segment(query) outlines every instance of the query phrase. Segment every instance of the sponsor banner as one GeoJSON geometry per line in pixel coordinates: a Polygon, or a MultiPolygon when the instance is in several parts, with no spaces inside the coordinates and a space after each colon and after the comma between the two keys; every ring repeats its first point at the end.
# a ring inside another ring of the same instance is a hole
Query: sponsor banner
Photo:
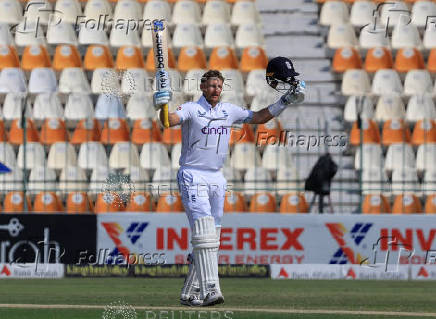
{"type": "Polygon", "coordinates": [[[411,265],[411,279],[416,280],[436,280],[436,265],[432,264],[433,265],[411,265]]]}
{"type": "Polygon", "coordinates": [[[15,278],[19,278],[23,279],[28,278],[41,278],[45,279],[64,278],[64,264],[43,264],[25,263],[23,264],[0,264],[0,279],[15,278]]]}
{"type": "Polygon", "coordinates": [[[80,252],[85,251],[95,254],[96,244],[96,215],[38,214],[26,214],[0,214],[0,263],[16,264],[31,263],[36,263],[40,264],[53,263],[73,264],[79,261],[80,252]]]}
{"type": "Polygon", "coordinates": [[[353,265],[325,265],[317,264],[295,265],[280,265],[275,264],[270,265],[271,277],[273,279],[292,279],[296,280],[301,279],[338,279],[361,280],[409,280],[409,265],[399,265],[395,271],[385,271],[381,269],[375,269],[367,266],[353,265]]]}
{"type": "MultiPolygon", "coordinates": [[[[188,265],[179,265],[158,265],[154,266],[146,265],[132,265],[128,266],[108,265],[66,265],[66,269],[65,273],[66,277],[125,277],[129,276],[138,277],[185,277],[188,272],[188,265]]],[[[220,277],[252,277],[265,278],[269,277],[269,265],[219,265],[219,273],[220,277]]]]}
{"type": "MultiPolygon", "coordinates": [[[[380,264],[388,257],[388,264],[425,264],[429,251],[436,250],[436,215],[401,215],[397,216],[387,215],[316,215],[254,214],[233,213],[224,215],[222,227],[219,264],[380,264]]],[[[164,253],[166,264],[186,264],[186,257],[190,249],[190,230],[185,214],[174,214],[112,213],[97,215],[97,247],[100,254],[99,263],[116,264],[118,256],[164,253]]]]}

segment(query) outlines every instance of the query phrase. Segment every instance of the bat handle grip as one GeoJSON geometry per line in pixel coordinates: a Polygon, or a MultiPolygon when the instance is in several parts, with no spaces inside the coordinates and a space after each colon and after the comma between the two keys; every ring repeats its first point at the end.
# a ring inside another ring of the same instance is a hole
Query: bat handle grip
{"type": "Polygon", "coordinates": [[[164,104],[166,105],[163,105],[162,109],[164,113],[163,114],[163,123],[165,128],[169,128],[170,124],[169,125],[168,109],[168,104],[164,104]]]}

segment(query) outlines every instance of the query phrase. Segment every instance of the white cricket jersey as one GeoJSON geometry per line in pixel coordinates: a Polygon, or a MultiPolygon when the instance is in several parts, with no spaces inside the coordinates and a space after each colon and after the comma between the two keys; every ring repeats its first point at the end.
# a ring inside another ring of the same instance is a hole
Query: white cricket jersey
{"type": "Polygon", "coordinates": [[[253,112],[230,103],[220,102],[214,107],[209,104],[203,95],[197,102],[188,102],[178,107],[176,114],[181,118],[182,142],[182,147],[181,156],[179,162],[180,166],[211,170],[218,170],[223,166],[228,152],[228,148],[231,131],[231,127],[233,123],[240,123],[249,122],[253,116],[253,112]]]}

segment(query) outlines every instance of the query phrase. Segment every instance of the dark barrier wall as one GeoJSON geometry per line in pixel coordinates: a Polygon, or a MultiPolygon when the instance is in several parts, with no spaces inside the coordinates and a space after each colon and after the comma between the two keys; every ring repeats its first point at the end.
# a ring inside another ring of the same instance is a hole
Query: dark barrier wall
{"type": "Polygon", "coordinates": [[[85,251],[90,255],[95,255],[96,249],[96,216],[87,214],[79,215],[55,214],[0,214],[0,263],[31,263],[35,262],[42,263],[46,262],[53,263],[76,264],[79,260],[80,253],[85,251]]]}

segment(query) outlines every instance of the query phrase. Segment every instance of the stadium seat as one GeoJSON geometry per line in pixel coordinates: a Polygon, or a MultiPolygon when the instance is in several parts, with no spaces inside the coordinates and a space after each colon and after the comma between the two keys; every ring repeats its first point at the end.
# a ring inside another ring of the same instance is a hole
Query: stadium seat
{"type": "Polygon", "coordinates": [[[118,0],[115,5],[113,17],[114,21],[131,20],[130,28],[134,27],[136,28],[140,27],[136,24],[139,24],[139,19],[141,19],[142,13],[142,7],[137,1],[133,0],[118,0]]]}
{"type": "Polygon", "coordinates": [[[56,93],[43,93],[37,95],[35,99],[33,111],[33,116],[35,123],[39,126],[45,119],[50,118],[62,118],[64,115],[64,111],[58,97],[56,93]]]}
{"type": "Polygon", "coordinates": [[[408,96],[426,94],[426,93],[431,94],[432,92],[432,80],[430,74],[427,70],[410,70],[406,75],[404,83],[404,94],[408,96]]]}
{"type": "MultiPolygon", "coordinates": [[[[126,107],[126,116],[131,120],[137,120],[145,118],[154,118],[156,115],[155,109],[149,96],[147,93],[141,92],[140,93],[136,93],[130,97],[126,107]]],[[[173,100],[175,94],[173,92],[173,100]]]]}
{"type": "Polygon", "coordinates": [[[129,69],[134,68],[144,68],[144,63],[141,50],[137,47],[131,46],[124,46],[120,48],[119,49],[117,54],[116,63],[116,69],[121,70],[129,69]]]}
{"type": "Polygon", "coordinates": [[[80,168],[87,169],[96,169],[100,167],[108,167],[108,161],[104,147],[101,143],[92,141],[87,142],[80,143],[80,149],[78,155],[78,164],[80,168]]]}
{"type": "Polygon", "coordinates": [[[230,23],[230,8],[229,4],[223,1],[217,0],[209,0],[211,1],[206,1],[203,12],[202,20],[202,24],[205,25],[221,23],[230,23]]]}
{"type": "Polygon", "coordinates": [[[245,47],[242,53],[240,65],[239,67],[242,72],[249,72],[253,70],[261,69],[265,69],[268,63],[268,58],[264,50],[260,47],[245,47]]]}
{"type": "Polygon", "coordinates": [[[104,17],[106,14],[108,19],[113,17],[113,12],[111,4],[106,0],[91,0],[87,1],[84,8],[84,12],[85,18],[79,20],[84,22],[93,19],[97,21],[98,21],[100,15],[104,17]]]}
{"type": "Polygon", "coordinates": [[[436,41],[435,37],[436,33],[436,23],[432,22],[428,23],[426,29],[424,33],[423,40],[423,46],[426,48],[424,49],[432,50],[436,48],[436,41]]]}
{"type": "Polygon", "coordinates": [[[56,189],[56,175],[55,171],[51,169],[44,166],[37,166],[31,169],[29,177],[28,188],[31,194],[36,194],[43,191],[50,192],[54,192],[56,189]]]}
{"type": "Polygon", "coordinates": [[[379,168],[371,168],[362,170],[362,194],[373,194],[388,193],[390,192],[388,180],[387,176],[383,169],[379,168]]]}
{"type": "Polygon", "coordinates": [[[83,169],[79,167],[75,166],[68,166],[63,168],[60,174],[58,187],[59,191],[63,194],[71,192],[84,192],[88,190],[88,185],[86,175],[83,169]]]}
{"type": "Polygon", "coordinates": [[[94,116],[93,106],[91,98],[89,95],[78,93],[73,93],[68,96],[67,102],[65,106],[64,116],[67,122],[67,125],[70,127],[69,123],[77,124],[78,121],[85,119],[92,119],[94,116]]]}
{"type": "MultiPolygon", "coordinates": [[[[145,4],[144,9],[143,17],[144,21],[152,21],[156,19],[160,20],[164,20],[171,24],[171,10],[170,6],[167,1],[154,0],[150,0],[145,4]]],[[[149,45],[143,47],[152,47],[151,37],[150,33],[148,33],[149,45]]],[[[148,28],[144,28],[144,32],[148,28]]]]}
{"type": "Polygon", "coordinates": [[[436,152],[436,145],[433,141],[433,143],[423,144],[419,146],[417,152],[416,167],[418,171],[434,171],[436,166],[435,160],[436,152]]]}
{"type": "Polygon", "coordinates": [[[309,211],[309,207],[307,203],[303,194],[299,193],[288,193],[283,196],[281,200],[280,207],[280,213],[308,213],[309,211]]]}
{"type": "Polygon", "coordinates": [[[417,27],[421,29],[425,28],[429,22],[429,17],[434,16],[436,16],[436,5],[434,2],[428,1],[418,1],[413,4],[411,18],[411,23],[417,27]]]}
{"type": "Polygon", "coordinates": [[[416,48],[420,50],[423,49],[423,44],[422,44],[418,29],[415,25],[408,23],[410,24],[392,24],[395,25],[392,34],[392,38],[391,43],[393,49],[412,48],[416,48]]]}
{"type": "Polygon", "coordinates": [[[355,69],[353,70],[349,70],[345,71],[343,77],[341,90],[343,95],[349,96],[354,95],[361,96],[366,94],[371,91],[370,82],[368,75],[365,70],[355,69]]]}
{"type": "Polygon", "coordinates": [[[243,194],[239,192],[235,192],[231,191],[233,192],[226,192],[224,203],[224,213],[235,212],[246,212],[247,208],[243,194]]]}
{"type": "MultiPolygon", "coordinates": [[[[4,99],[3,108],[3,116],[4,120],[8,122],[17,119],[21,119],[24,105],[25,94],[21,93],[7,93],[4,99]]],[[[25,115],[28,118],[32,118],[32,110],[29,98],[27,104],[25,115]]]]}
{"type": "Polygon", "coordinates": [[[231,166],[237,169],[243,170],[261,165],[261,159],[257,149],[256,148],[255,144],[247,143],[236,143],[233,150],[232,154],[230,158],[231,166]]]}
{"type": "Polygon", "coordinates": [[[23,10],[21,5],[19,1],[17,0],[4,0],[0,2],[0,23],[2,23],[10,25],[15,25],[19,23],[23,18],[23,13],[22,15],[23,10]]]}
{"type": "Polygon", "coordinates": [[[31,72],[29,82],[29,92],[33,94],[43,93],[47,93],[56,92],[57,88],[57,83],[55,73],[53,69],[49,68],[34,68],[31,72]]]}
{"type": "Polygon", "coordinates": [[[265,78],[266,70],[264,69],[259,69],[257,70],[253,70],[248,73],[246,81],[245,90],[245,94],[248,96],[252,97],[258,95],[259,97],[259,92],[267,91],[267,89],[271,89],[267,83],[266,84],[265,78]]]}
{"type": "Polygon", "coordinates": [[[80,45],[85,46],[89,46],[88,49],[89,51],[89,47],[94,46],[101,46],[105,47],[109,45],[109,40],[106,32],[102,27],[98,28],[94,28],[88,27],[86,25],[82,26],[81,26],[78,37],[78,41],[80,45]]]}
{"type": "Polygon", "coordinates": [[[381,69],[376,72],[373,79],[372,84],[371,92],[376,95],[383,95],[391,93],[402,94],[403,92],[403,87],[400,78],[398,74],[395,70],[387,69],[381,69]]]}
{"type": "Polygon", "coordinates": [[[332,69],[333,67],[334,72],[341,73],[347,70],[352,69],[358,69],[362,68],[362,61],[360,56],[357,50],[351,47],[337,49],[334,55],[333,60],[332,69]]]}
{"type": "Polygon", "coordinates": [[[91,87],[92,93],[96,94],[100,94],[115,95],[121,91],[119,80],[119,74],[114,69],[110,68],[98,68],[93,71],[92,76],[91,83],[91,87]]]}
{"type": "MultiPolygon", "coordinates": [[[[21,125],[21,119],[14,119],[12,122],[9,132],[8,142],[15,145],[19,145],[23,143],[24,131],[21,125]]],[[[39,135],[31,119],[27,119],[26,134],[26,143],[31,142],[39,142],[39,135]]]]}
{"type": "Polygon", "coordinates": [[[67,197],[66,203],[66,207],[65,209],[67,213],[90,213],[94,212],[94,208],[92,203],[85,192],[70,192],[67,197]]]}
{"type": "Polygon", "coordinates": [[[192,69],[206,69],[206,58],[204,53],[202,49],[195,47],[183,47],[180,52],[178,59],[178,69],[183,72],[186,72],[192,69]]]}
{"type": "Polygon", "coordinates": [[[149,183],[150,179],[150,177],[147,171],[143,168],[139,166],[130,166],[126,168],[125,168],[123,172],[123,175],[127,175],[129,178],[132,185],[132,188],[136,191],[143,191],[147,190],[148,191],[151,187],[149,183]]]}
{"type": "Polygon", "coordinates": [[[397,51],[395,62],[395,68],[398,72],[405,73],[414,70],[421,69],[425,69],[424,59],[419,51],[415,48],[403,48],[397,51]]]}
{"type": "Polygon", "coordinates": [[[127,124],[124,119],[116,118],[110,118],[106,121],[105,121],[100,140],[103,144],[113,144],[119,142],[124,142],[129,141],[129,129],[127,124]]]}
{"type": "MultiPolygon", "coordinates": [[[[21,48],[28,46],[35,45],[39,45],[46,46],[47,44],[42,24],[33,21],[29,21],[23,20],[16,26],[15,31],[15,45],[21,48]]],[[[3,38],[4,40],[3,44],[12,45],[13,43],[12,37],[10,37],[10,32],[4,32],[0,27],[0,38],[3,38]]]]}
{"type": "Polygon", "coordinates": [[[380,6],[381,8],[380,17],[382,25],[391,28],[396,26],[401,23],[405,23],[406,17],[405,12],[409,12],[408,8],[406,3],[401,1],[394,1],[390,2],[387,2],[380,6]]]}
{"type": "Polygon", "coordinates": [[[425,171],[424,176],[422,187],[424,194],[428,196],[436,193],[436,170],[434,165],[430,167],[425,171]]]}
{"type": "Polygon", "coordinates": [[[357,47],[357,41],[354,29],[350,24],[346,23],[337,23],[339,24],[334,24],[330,26],[328,35],[327,40],[327,44],[329,48],[334,50],[346,47],[357,47]]]}
{"type": "Polygon", "coordinates": [[[26,199],[27,209],[25,209],[24,200],[24,193],[20,191],[14,191],[7,193],[4,199],[3,204],[3,212],[13,213],[19,213],[32,210],[32,206],[30,200],[28,196],[26,196],[26,199]]]}
{"type": "Polygon", "coordinates": [[[94,211],[97,214],[112,212],[119,212],[124,210],[124,204],[122,201],[121,197],[117,193],[113,192],[105,192],[103,193],[99,193],[95,202],[94,211]]]}
{"type": "Polygon", "coordinates": [[[23,70],[19,68],[4,68],[0,74],[0,93],[4,93],[15,92],[17,93],[22,92],[27,92],[27,88],[26,84],[27,82],[23,70]]]}
{"type": "Polygon", "coordinates": [[[255,139],[254,134],[252,128],[249,124],[246,123],[241,125],[240,124],[234,125],[232,126],[231,131],[230,142],[229,140],[230,145],[232,145],[236,143],[255,143],[255,139]]]}
{"type": "Polygon", "coordinates": [[[231,29],[230,30],[230,25],[223,23],[219,24],[211,24],[207,25],[204,41],[206,48],[210,50],[217,47],[234,47],[234,41],[231,29]]]}
{"type": "Polygon", "coordinates": [[[111,47],[114,48],[119,48],[125,46],[130,46],[141,47],[141,42],[139,37],[139,33],[136,29],[130,30],[126,33],[126,28],[128,27],[128,23],[125,23],[121,26],[115,27],[111,29],[111,31],[109,41],[111,47]]]}
{"type": "Polygon", "coordinates": [[[124,107],[120,97],[116,95],[117,93],[113,95],[106,92],[98,96],[97,102],[95,108],[95,112],[94,117],[100,120],[106,120],[112,118],[126,118],[124,107]]]}
{"type": "Polygon", "coordinates": [[[356,170],[365,169],[373,169],[371,168],[377,169],[384,167],[383,158],[383,153],[380,144],[365,144],[360,147],[360,146],[356,148],[355,161],[354,166],[356,170]],[[363,153],[363,157],[361,159],[361,152],[363,153]]]}
{"type": "Polygon", "coordinates": [[[371,23],[374,19],[374,14],[373,14],[376,9],[376,5],[372,2],[368,1],[353,1],[350,14],[350,22],[354,27],[361,28],[371,23]]]}
{"type": "Polygon", "coordinates": [[[263,154],[262,161],[262,166],[267,169],[271,170],[275,170],[293,166],[292,159],[288,149],[278,144],[271,144],[266,146],[263,154]]]}
{"type": "Polygon", "coordinates": [[[7,140],[6,136],[6,132],[3,120],[0,119],[0,142],[3,142],[7,140]]]}
{"type": "Polygon", "coordinates": [[[257,25],[253,23],[254,24],[243,24],[238,27],[235,37],[235,44],[237,48],[241,50],[247,47],[262,47],[264,44],[264,39],[261,31],[257,25]]]}
{"type": "Polygon", "coordinates": [[[62,21],[56,24],[49,23],[48,27],[47,34],[47,43],[51,45],[67,44],[75,46],[79,45],[78,44],[78,40],[74,28],[72,24],[62,21]]]}
{"type": "Polygon", "coordinates": [[[276,178],[277,180],[275,186],[279,195],[284,195],[290,192],[298,192],[304,189],[304,183],[299,177],[295,164],[287,167],[282,167],[278,169],[276,178]]]}
{"type": "Polygon", "coordinates": [[[77,166],[77,157],[76,152],[74,148],[71,144],[64,142],[57,142],[52,144],[49,151],[47,161],[47,167],[53,169],[61,169],[65,168],[69,166],[77,166]]]}
{"type": "Polygon", "coordinates": [[[74,145],[79,145],[83,143],[90,142],[95,142],[100,141],[101,135],[101,128],[100,124],[97,119],[91,117],[87,117],[82,119],[78,122],[71,138],[70,143],[74,145]]]}
{"type": "MultiPolygon", "coordinates": [[[[12,191],[22,191],[24,188],[23,180],[24,176],[23,171],[21,168],[16,167],[9,173],[1,174],[0,177],[0,193],[6,193],[12,191]]],[[[6,201],[5,199],[4,202],[6,201]]]]}
{"type": "Polygon", "coordinates": [[[160,142],[162,139],[160,130],[156,122],[151,120],[150,118],[144,118],[142,119],[138,119],[134,121],[132,133],[131,138],[131,142],[135,144],[141,145],[145,143],[156,142],[160,142]]]}
{"type": "Polygon", "coordinates": [[[390,93],[385,95],[380,96],[377,103],[374,119],[378,122],[384,122],[393,119],[403,119],[406,114],[406,110],[403,102],[400,96],[397,94],[390,93]]]}
{"type": "Polygon", "coordinates": [[[199,5],[195,1],[183,0],[178,0],[175,4],[173,8],[172,20],[171,20],[173,24],[181,24],[186,23],[199,25],[201,22],[201,11],[199,5]]]}
{"type": "Polygon", "coordinates": [[[417,172],[415,168],[403,167],[404,168],[394,169],[392,173],[392,193],[395,195],[407,193],[417,193],[421,191],[420,186],[418,180],[417,172]]]}
{"type": "MultiPolygon", "coordinates": [[[[145,64],[145,69],[149,72],[154,72],[156,71],[155,67],[154,56],[154,52],[152,47],[148,52],[145,64]]],[[[173,69],[176,68],[176,61],[173,52],[171,48],[168,48],[168,64],[169,68],[173,69]]]]}
{"type": "Polygon", "coordinates": [[[249,212],[254,213],[272,213],[277,212],[276,206],[276,202],[275,198],[271,193],[267,192],[263,192],[255,194],[251,197],[250,201],[249,212]]]}
{"type": "Polygon", "coordinates": [[[273,145],[282,143],[285,146],[286,132],[282,131],[282,128],[279,121],[275,119],[273,119],[264,124],[258,124],[255,135],[255,143],[259,146],[263,146],[271,144],[273,145]]]}
{"type": "Polygon", "coordinates": [[[416,146],[423,144],[430,143],[436,143],[436,123],[433,121],[426,118],[426,119],[419,120],[415,125],[412,135],[411,139],[411,143],[416,146]]]}
{"type": "Polygon", "coordinates": [[[59,86],[58,91],[65,94],[76,93],[80,93],[84,95],[90,94],[91,90],[90,85],[82,68],[78,67],[68,67],[63,69],[60,75],[59,82],[59,86]]]}
{"type": "Polygon", "coordinates": [[[346,23],[350,19],[347,5],[341,1],[327,1],[322,5],[320,13],[319,21],[320,25],[325,26],[330,26],[334,24],[346,23]]]}
{"type": "Polygon", "coordinates": [[[245,88],[244,86],[243,77],[240,71],[236,69],[224,69],[226,70],[221,70],[221,73],[225,79],[223,85],[223,94],[229,93],[230,92],[234,92],[237,94],[241,94],[243,93],[245,88]]]}
{"type": "Polygon", "coordinates": [[[388,48],[382,47],[376,47],[368,50],[365,61],[365,70],[370,73],[373,73],[383,69],[392,69],[394,64],[391,52],[388,48]]]}
{"type": "Polygon", "coordinates": [[[181,154],[181,143],[180,143],[173,145],[173,146],[171,150],[171,168],[173,169],[177,169],[180,167],[179,162],[179,161],[181,154]]]}
{"type": "Polygon", "coordinates": [[[108,48],[103,45],[91,45],[87,47],[86,53],[84,59],[84,69],[92,71],[96,69],[103,68],[113,68],[114,64],[113,60],[108,48]]]}
{"type": "Polygon", "coordinates": [[[35,0],[28,0],[24,9],[24,21],[29,22],[37,22],[37,23],[45,26],[48,25],[49,19],[49,12],[52,12],[52,6],[50,2],[45,0],[41,1],[35,0]]]}
{"type": "Polygon", "coordinates": [[[252,167],[248,168],[245,174],[244,179],[245,183],[244,184],[244,195],[253,195],[256,193],[261,192],[270,191],[273,187],[271,175],[267,169],[263,167],[259,166],[260,167],[252,167]]]}
{"type": "Polygon", "coordinates": [[[347,100],[345,105],[343,117],[345,121],[350,122],[356,122],[357,118],[359,112],[362,119],[372,119],[374,115],[374,104],[372,100],[369,96],[362,96],[364,97],[356,96],[350,96],[347,100]]]}
{"type": "Polygon", "coordinates": [[[415,156],[414,152],[412,148],[409,144],[403,143],[397,143],[389,146],[386,154],[385,165],[385,171],[391,171],[398,170],[404,168],[416,168],[415,160],[415,156]]]}
{"type": "Polygon", "coordinates": [[[432,73],[432,74],[436,73],[436,47],[430,51],[430,54],[427,61],[427,67],[428,71],[432,73]]]}
{"type": "Polygon", "coordinates": [[[61,71],[67,68],[81,68],[82,66],[80,55],[76,47],[71,45],[58,45],[56,49],[53,60],[53,68],[57,71],[61,71]]]}
{"type": "Polygon", "coordinates": [[[418,197],[412,194],[406,194],[402,195],[397,195],[394,200],[394,202],[392,208],[392,214],[409,214],[422,213],[422,206],[420,201],[418,197]]]}
{"type": "Polygon", "coordinates": [[[130,68],[126,71],[122,73],[121,84],[121,90],[122,94],[127,96],[131,96],[138,93],[149,92],[151,93],[151,86],[149,82],[150,78],[146,70],[142,67],[143,68],[130,68]]]}
{"type": "Polygon", "coordinates": [[[0,44],[3,45],[7,45],[14,46],[14,41],[12,35],[10,31],[10,27],[5,23],[0,22],[0,44]]]}
{"type": "Polygon", "coordinates": [[[1,70],[5,68],[15,68],[19,67],[20,63],[16,49],[13,46],[0,44],[0,70],[1,70]]]}
{"type": "Polygon", "coordinates": [[[257,10],[255,2],[249,1],[239,1],[234,4],[232,9],[231,20],[230,19],[231,24],[235,26],[239,26],[243,24],[255,23],[257,24],[261,23],[261,21],[258,10],[257,10]]]}
{"type": "Polygon", "coordinates": [[[158,196],[164,192],[166,192],[170,190],[175,191],[173,190],[178,190],[177,179],[177,170],[171,169],[171,167],[165,164],[161,166],[157,166],[153,174],[152,181],[152,188],[153,196],[158,196]]]}
{"type": "Polygon", "coordinates": [[[62,18],[62,21],[67,23],[74,24],[78,21],[78,16],[82,16],[82,9],[79,1],[77,0],[60,0],[56,1],[55,9],[55,13],[56,21],[57,21],[62,18]]]}
{"type": "Polygon", "coordinates": [[[177,24],[173,34],[172,46],[173,44],[174,49],[180,49],[184,47],[191,46],[200,47],[198,48],[203,48],[203,39],[198,25],[192,24],[188,24],[182,23],[184,24],[177,24]]]}
{"type": "Polygon", "coordinates": [[[385,27],[381,26],[378,24],[371,23],[362,28],[359,38],[359,44],[360,48],[365,50],[379,47],[390,48],[390,44],[389,37],[386,36],[386,31],[385,27]]]}
{"type": "Polygon", "coordinates": [[[202,94],[202,92],[200,89],[201,78],[206,71],[205,69],[198,69],[194,70],[191,70],[186,73],[183,83],[183,93],[187,95],[194,95],[198,93],[202,94]]]}
{"type": "Polygon", "coordinates": [[[410,122],[415,122],[419,120],[426,119],[436,118],[436,108],[431,96],[431,95],[427,94],[422,95],[415,95],[410,98],[407,107],[406,120],[410,122]]]}
{"type": "Polygon", "coordinates": [[[390,204],[388,200],[384,195],[378,194],[369,194],[365,196],[362,206],[362,213],[365,214],[382,214],[391,213],[391,209],[390,204]]]}
{"type": "Polygon", "coordinates": [[[156,207],[154,206],[156,206],[150,194],[146,192],[135,192],[131,194],[131,195],[126,208],[125,211],[128,212],[146,212],[155,211],[156,207]]]}
{"type": "Polygon", "coordinates": [[[161,213],[179,212],[183,212],[184,210],[180,195],[177,193],[164,193],[160,195],[160,196],[157,203],[156,212],[161,213]]]}
{"type": "MultiPolygon", "coordinates": [[[[369,119],[362,119],[362,123],[363,133],[362,135],[364,144],[369,143],[380,143],[380,133],[377,124],[373,120],[369,119]]],[[[356,121],[353,125],[350,134],[350,141],[351,145],[360,145],[361,135],[360,130],[356,121]]]]}
{"type": "Polygon", "coordinates": [[[33,45],[29,46],[26,46],[22,55],[21,63],[21,67],[26,71],[30,71],[36,68],[49,68],[51,65],[50,58],[47,51],[45,47],[41,45],[33,45]]]}
{"type": "Polygon", "coordinates": [[[0,162],[5,165],[9,167],[16,167],[17,165],[14,149],[13,149],[12,145],[6,142],[0,142],[0,162]]]}
{"type": "Polygon", "coordinates": [[[146,169],[156,169],[160,167],[170,167],[171,165],[167,150],[163,144],[154,142],[152,143],[147,143],[143,145],[142,150],[140,156],[140,162],[142,167],[146,169]]]}
{"type": "Polygon", "coordinates": [[[120,169],[127,168],[131,166],[139,166],[140,161],[139,160],[139,154],[136,145],[129,142],[118,142],[113,145],[109,158],[109,166],[114,169],[120,169]]]}
{"type": "Polygon", "coordinates": [[[45,120],[43,125],[41,129],[40,140],[42,144],[50,145],[59,142],[64,142],[69,140],[69,134],[66,128],[65,122],[61,119],[57,118],[50,118],[45,120]]]}
{"type": "Polygon", "coordinates": [[[436,212],[436,194],[432,194],[434,195],[427,196],[426,202],[425,205],[424,212],[427,214],[435,214],[436,212]]]}
{"type": "Polygon", "coordinates": [[[182,142],[182,136],[181,127],[179,126],[175,126],[168,128],[164,129],[162,136],[162,143],[166,144],[167,145],[172,145],[177,144],[182,142]]]}

